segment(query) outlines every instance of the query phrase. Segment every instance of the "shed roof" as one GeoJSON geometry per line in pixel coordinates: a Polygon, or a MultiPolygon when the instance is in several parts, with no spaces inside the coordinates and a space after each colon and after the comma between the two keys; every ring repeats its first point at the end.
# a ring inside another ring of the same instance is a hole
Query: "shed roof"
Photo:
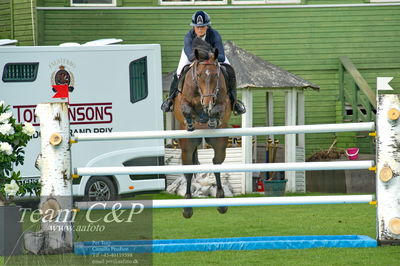
{"type": "Polygon", "coordinates": [[[237,46],[231,41],[226,41],[224,44],[225,53],[231,64],[234,68],[236,73],[238,88],[306,88],[319,89],[319,86],[305,80],[251,53],[237,46]]]}

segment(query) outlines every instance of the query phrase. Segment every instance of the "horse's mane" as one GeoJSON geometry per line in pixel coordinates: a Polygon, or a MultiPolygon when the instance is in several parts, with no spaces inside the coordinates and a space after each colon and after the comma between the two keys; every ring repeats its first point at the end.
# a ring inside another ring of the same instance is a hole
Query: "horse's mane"
{"type": "Polygon", "coordinates": [[[207,42],[200,38],[196,37],[192,42],[192,49],[193,51],[197,49],[198,51],[200,61],[208,60],[209,58],[209,54],[212,50],[211,45],[207,42]]]}

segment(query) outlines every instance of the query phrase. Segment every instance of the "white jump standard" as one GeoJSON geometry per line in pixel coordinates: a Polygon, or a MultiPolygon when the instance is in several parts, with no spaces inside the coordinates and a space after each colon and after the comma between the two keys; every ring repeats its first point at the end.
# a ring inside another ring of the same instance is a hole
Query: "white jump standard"
{"type": "Polygon", "coordinates": [[[400,244],[400,179],[399,175],[400,171],[400,118],[400,95],[379,95],[377,113],[377,176],[376,181],[377,187],[376,191],[378,204],[377,209],[377,238],[380,244],[400,244]]]}

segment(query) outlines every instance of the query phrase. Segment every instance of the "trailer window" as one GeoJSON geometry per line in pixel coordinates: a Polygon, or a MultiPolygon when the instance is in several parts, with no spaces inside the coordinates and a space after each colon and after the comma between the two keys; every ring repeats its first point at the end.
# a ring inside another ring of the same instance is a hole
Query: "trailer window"
{"type": "Polygon", "coordinates": [[[146,98],[148,94],[147,65],[147,57],[142,57],[144,58],[141,58],[131,62],[129,67],[130,83],[130,99],[131,103],[133,103],[137,102],[146,98]]]}
{"type": "Polygon", "coordinates": [[[7,63],[4,67],[3,71],[3,75],[2,78],[3,82],[31,82],[36,80],[37,76],[38,69],[39,63],[7,63]]]}
{"type": "Polygon", "coordinates": [[[221,4],[219,5],[226,4],[227,4],[227,0],[160,0],[161,5],[216,5],[221,4]]]}

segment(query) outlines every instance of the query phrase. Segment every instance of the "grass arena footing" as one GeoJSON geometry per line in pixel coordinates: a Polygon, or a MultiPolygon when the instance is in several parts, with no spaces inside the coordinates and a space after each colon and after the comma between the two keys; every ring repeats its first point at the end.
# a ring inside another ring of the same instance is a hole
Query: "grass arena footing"
{"type": "Polygon", "coordinates": [[[320,248],[356,248],[377,247],[377,241],[368,236],[360,235],[319,235],[317,236],[273,236],[251,237],[218,238],[200,239],[146,240],[99,241],[76,242],[74,246],[74,254],[79,255],[113,254],[126,253],[170,253],[194,251],[203,251],[244,250],[277,249],[297,249],[320,248]]]}

